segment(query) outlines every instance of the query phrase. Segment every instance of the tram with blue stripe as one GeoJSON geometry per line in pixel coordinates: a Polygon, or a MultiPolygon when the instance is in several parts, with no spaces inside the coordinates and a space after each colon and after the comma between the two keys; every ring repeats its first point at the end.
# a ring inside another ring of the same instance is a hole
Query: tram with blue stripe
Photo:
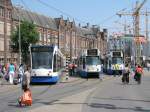
{"type": "Polygon", "coordinates": [[[116,75],[114,74],[118,75],[121,75],[123,73],[125,65],[124,64],[124,58],[122,50],[113,50],[109,52],[109,54],[105,57],[104,62],[104,72],[110,75],[116,75]]]}
{"type": "Polygon", "coordinates": [[[80,57],[79,57],[78,72],[79,73],[81,77],[85,77],[96,76],[96,75],[98,76],[101,71],[102,73],[102,69],[100,57],[100,53],[99,49],[86,49],[88,50],[83,50],[80,57]]]}
{"type": "Polygon", "coordinates": [[[31,78],[30,82],[33,83],[57,83],[62,72],[65,66],[65,59],[63,55],[60,50],[59,50],[57,46],[52,45],[46,46],[48,45],[31,45],[30,48],[31,67],[31,78]]]}

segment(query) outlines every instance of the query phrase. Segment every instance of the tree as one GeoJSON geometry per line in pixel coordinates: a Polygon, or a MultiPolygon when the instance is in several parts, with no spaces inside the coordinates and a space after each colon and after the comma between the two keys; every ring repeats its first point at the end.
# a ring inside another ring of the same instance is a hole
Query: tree
{"type": "MultiPolygon", "coordinates": [[[[21,45],[21,50],[22,54],[23,62],[27,62],[27,58],[29,53],[29,46],[30,44],[34,44],[38,42],[39,40],[39,34],[35,25],[34,24],[27,21],[22,21],[22,23],[20,25],[20,29],[21,45]]],[[[12,45],[11,46],[14,51],[19,52],[19,27],[18,25],[16,29],[13,29],[11,36],[12,45]]]]}

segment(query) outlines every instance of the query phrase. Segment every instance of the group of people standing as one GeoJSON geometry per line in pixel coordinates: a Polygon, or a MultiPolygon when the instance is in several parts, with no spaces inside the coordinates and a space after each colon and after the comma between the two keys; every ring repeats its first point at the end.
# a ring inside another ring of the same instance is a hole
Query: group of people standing
{"type": "Polygon", "coordinates": [[[9,81],[10,84],[13,84],[13,81],[16,74],[16,64],[15,64],[11,62],[11,63],[4,65],[5,66],[0,65],[0,73],[2,78],[8,81],[9,81]]]}
{"type": "Polygon", "coordinates": [[[132,74],[133,78],[134,76],[135,82],[136,80],[139,85],[141,83],[141,79],[143,72],[143,68],[139,65],[135,65],[135,67],[131,72],[131,70],[128,64],[126,64],[125,67],[122,78],[122,82],[125,84],[128,84],[129,82],[129,74],[132,74]]]}
{"type": "Polygon", "coordinates": [[[6,66],[0,66],[0,70],[1,76],[11,84],[16,84],[20,83],[21,85],[21,90],[23,90],[23,94],[18,98],[18,102],[20,106],[24,106],[23,105],[27,106],[31,106],[32,104],[32,96],[31,91],[29,86],[30,84],[30,75],[29,66],[25,66],[22,64],[18,65],[20,66],[18,68],[17,65],[12,62],[9,62],[11,63],[4,65],[6,66]]]}
{"type": "Polygon", "coordinates": [[[74,63],[70,63],[68,66],[69,70],[69,75],[71,76],[75,75],[75,70],[77,67],[78,66],[74,63]]]}
{"type": "Polygon", "coordinates": [[[1,77],[4,77],[2,78],[6,80],[11,84],[15,84],[22,83],[24,77],[27,77],[27,81],[29,86],[30,80],[30,74],[29,67],[27,66],[22,65],[24,64],[20,64],[18,68],[17,65],[12,62],[9,62],[11,63],[4,65],[6,66],[0,66],[0,69],[1,77]]]}

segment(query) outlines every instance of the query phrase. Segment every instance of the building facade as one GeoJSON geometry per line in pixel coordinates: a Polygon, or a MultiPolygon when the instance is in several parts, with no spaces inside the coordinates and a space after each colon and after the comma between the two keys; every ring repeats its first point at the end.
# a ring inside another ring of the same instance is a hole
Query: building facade
{"type": "Polygon", "coordinates": [[[88,23],[86,26],[76,25],[74,20],[70,22],[69,17],[67,20],[62,17],[64,16],[62,16],[58,18],[52,18],[26,10],[21,8],[17,8],[12,5],[11,0],[1,0],[0,5],[0,62],[1,64],[8,63],[13,59],[13,61],[17,63],[19,58],[18,57],[18,53],[13,53],[11,48],[10,47],[11,41],[10,37],[11,35],[11,31],[19,24],[19,20],[20,22],[26,20],[35,24],[40,35],[38,44],[43,45],[58,45],[58,46],[62,52],[66,57],[70,58],[70,62],[71,61],[77,58],[82,49],[96,48],[100,49],[101,53],[102,56],[106,54],[107,48],[107,29],[103,29],[102,32],[99,27],[95,26],[90,26],[88,23]]]}
{"type": "Polygon", "coordinates": [[[3,64],[9,62],[10,62],[10,60],[16,61],[16,58],[14,58],[18,55],[15,53],[10,52],[10,41],[11,43],[10,37],[12,29],[12,8],[13,10],[12,4],[10,0],[0,0],[0,63],[3,64]]]}

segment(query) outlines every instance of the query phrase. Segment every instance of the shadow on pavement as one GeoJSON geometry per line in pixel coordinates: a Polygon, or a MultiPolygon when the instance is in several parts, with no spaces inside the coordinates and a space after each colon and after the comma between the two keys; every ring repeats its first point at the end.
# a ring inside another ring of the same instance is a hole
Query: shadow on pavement
{"type": "Polygon", "coordinates": [[[94,97],[92,98],[96,99],[109,100],[124,100],[137,102],[150,102],[149,100],[137,99],[129,99],[117,98],[104,98],[94,97]]]}
{"type": "Polygon", "coordinates": [[[130,110],[144,112],[150,112],[150,109],[145,109],[142,107],[135,107],[131,108],[125,107],[119,107],[118,105],[118,107],[114,105],[108,104],[92,103],[87,106],[89,106],[93,108],[98,108],[111,109],[118,110],[116,109],[125,110],[129,111],[130,110]]]}

